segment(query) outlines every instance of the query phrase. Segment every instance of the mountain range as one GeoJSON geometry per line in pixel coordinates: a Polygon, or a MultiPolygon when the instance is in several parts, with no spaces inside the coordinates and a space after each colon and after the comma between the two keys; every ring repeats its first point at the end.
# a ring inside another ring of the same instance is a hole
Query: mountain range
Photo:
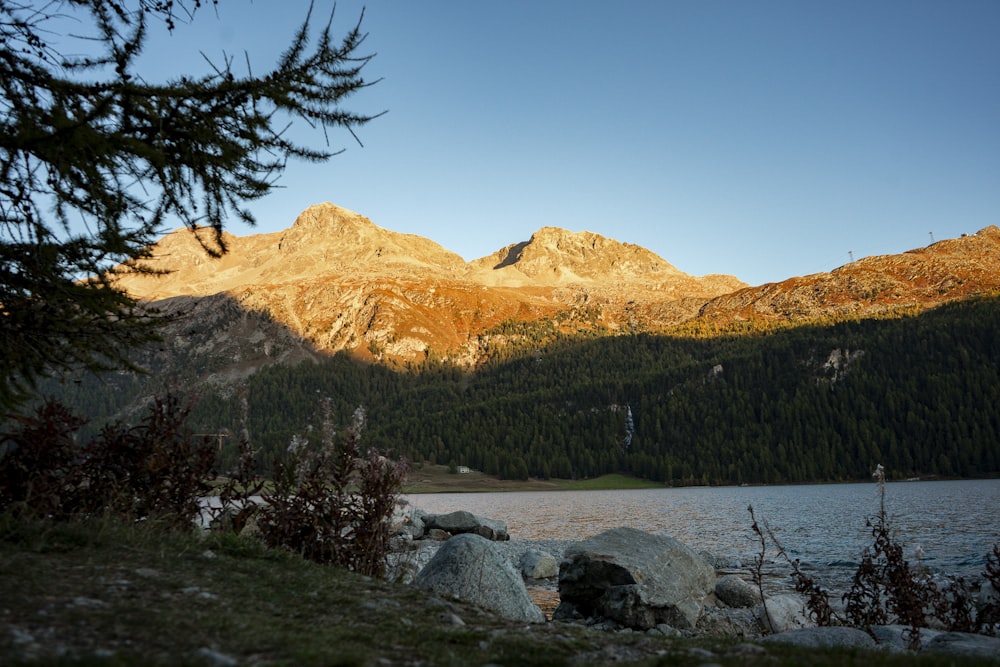
{"type": "Polygon", "coordinates": [[[285,231],[239,237],[224,233],[228,253],[217,259],[207,255],[192,230],[178,230],[164,236],[152,248],[146,266],[167,274],[124,273],[120,283],[130,294],[166,312],[184,314],[166,332],[163,355],[202,355],[213,358],[213,374],[222,381],[250,374],[261,366],[346,351],[360,358],[396,364],[435,359],[473,368],[507,340],[504,323],[550,322],[562,333],[597,335],[666,331],[689,328],[726,331],[845,318],[864,318],[912,307],[923,308],[1000,290],[1000,230],[996,226],[900,254],[868,257],[834,270],[753,287],[730,275],[690,276],[646,248],[593,234],[543,226],[528,239],[469,262],[428,238],[386,230],[363,216],[326,202],[306,209],[285,231]]]}

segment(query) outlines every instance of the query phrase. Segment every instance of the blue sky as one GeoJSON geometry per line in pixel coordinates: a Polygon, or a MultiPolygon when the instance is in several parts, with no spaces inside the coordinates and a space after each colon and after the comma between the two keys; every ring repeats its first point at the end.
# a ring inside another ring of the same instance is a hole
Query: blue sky
{"type": "MultiPolygon", "coordinates": [[[[329,201],[365,215],[384,228],[428,237],[471,261],[529,237],[543,225],[585,231],[644,246],[690,274],[730,273],[754,285],[827,270],[867,255],[896,253],[1000,223],[1000,1],[850,0],[710,0],[629,2],[543,1],[385,1],[370,3],[365,10],[366,52],[377,54],[366,69],[366,78],[383,80],[347,102],[352,111],[387,114],[357,131],[364,148],[346,134],[332,134],[332,147],[347,150],[325,164],[292,163],[281,180],[282,189],[251,206],[260,221],[254,231],[233,225],[236,234],[272,232],[285,228],[310,204],[329,201]]],[[[230,1],[203,13],[170,36],[158,35],[145,55],[150,79],[205,70],[199,49],[211,57],[246,52],[256,72],[264,71],[288,43],[310,4],[303,0],[230,1]]],[[[361,14],[362,2],[338,0],[333,32],[343,34],[361,14]]],[[[333,4],[316,1],[315,16],[324,21],[333,4]]]]}

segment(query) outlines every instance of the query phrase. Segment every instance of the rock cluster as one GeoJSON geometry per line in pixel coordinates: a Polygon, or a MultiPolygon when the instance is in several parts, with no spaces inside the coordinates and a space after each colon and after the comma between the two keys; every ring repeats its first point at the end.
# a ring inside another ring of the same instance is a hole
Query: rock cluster
{"type": "MultiPolygon", "coordinates": [[[[506,524],[461,511],[438,516],[415,512],[400,529],[415,550],[431,552],[413,579],[415,585],[445,597],[457,598],[519,622],[546,623],[546,616],[531,600],[524,581],[558,580],[559,601],[551,621],[581,623],[596,629],[638,631],[674,636],[724,636],[813,647],[841,647],[910,652],[908,627],[892,626],[872,627],[872,633],[849,627],[816,627],[807,615],[804,598],[791,592],[762,598],[758,588],[732,572],[720,575],[706,559],[677,540],[629,528],[617,528],[558,549],[555,556],[526,542],[508,542],[506,524]]],[[[1000,638],[972,634],[921,630],[919,651],[956,656],[993,657],[1000,655],[1000,638]]]]}
{"type": "Polygon", "coordinates": [[[455,535],[471,533],[492,541],[504,541],[509,540],[507,525],[502,521],[478,516],[472,513],[460,510],[444,514],[432,514],[415,509],[403,514],[396,532],[410,540],[428,540],[444,541],[455,535]]]}

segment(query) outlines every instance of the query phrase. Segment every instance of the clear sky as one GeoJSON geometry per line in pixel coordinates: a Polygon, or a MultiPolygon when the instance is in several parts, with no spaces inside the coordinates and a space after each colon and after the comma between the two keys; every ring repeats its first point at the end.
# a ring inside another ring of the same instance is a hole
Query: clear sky
{"type": "MultiPolygon", "coordinates": [[[[689,274],[730,273],[754,285],[831,269],[867,255],[896,253],[1000,223],[1000,3],[996,0],[662,0],[614,2],[523,0],[501,2],[377,0],[365,8],[366,53],[375,53],[365,78],[383,80],[350,100],[347,107],[365,113],[389,112],[357,131],[363,148],[347,134],[332,134],[332,147],[347,150],[326,164],[292,163],[280,182],[284,188],[251,206],[260,223],[254,231],[233,225],[234,234],[275,232],[291,225],[300,210],[326,200],[360,213],[387,229],[426,236],[470,261],[527,238],[543,225],[585,231],[644,246],[689,274]]],[[[305,0],[225,0],[170,36],[158,35],[146,54],[150,78],[205,70],[198,49],[213,57],[246,52],[256,72],[264,71],[288,43],[310,4],[305,0]]],[[[363,3],[338,0],[333,32],[340,36],[357,20],[363,3]]],[[[315,17],[324,23],[333,3],[316,0],[315,17]]]]}

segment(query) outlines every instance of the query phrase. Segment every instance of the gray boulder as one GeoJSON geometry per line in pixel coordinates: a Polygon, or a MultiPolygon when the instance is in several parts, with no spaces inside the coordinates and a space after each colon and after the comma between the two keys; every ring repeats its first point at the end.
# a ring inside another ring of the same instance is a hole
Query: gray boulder
{"type": "Polygon", "coordinates": [[[455,536],[443,544],[434,556],[418,574],[414,581],[417,586],[441,595],[454,597],[494,612],[505,618],[516,621],[545,622],[546,618],[542,610],[532,603],[521,576],[490,541],[476,534],[468,533],[455,536]]]}
{"type": "Polygon", "coordinates": [[[702,613],[705,598],[714,590],[715,570],[694,551],[673,538],[654,535],[630,528],[616,528],[570,546],[560,566],[558,585],[561,603],[557,612],[560,618],[587,617],[601,617],[634,629],[647,630],[662,624],[684,629],[693,629],[702,613]]]}
{"type": "Polygon", "coordinates": [[[717,580],[715,588],[715,594],[719,601],[731,608],[751,608],[760,603],[761,599],[757,588],[736,575],[726,575],[717,580]]]}
{"type": "Polygon", "coordinates": [[[767,636],[760,641],[782,643],[805,647],[822,648],[838,647],[851,648],[876,649],[877,645],[874,639],[864,631],[856,628],[839,626],[821,627],[801,628],[767,636]]]}
{"type": "Polygon", "coordinates": [[[992,637],[978,634],[957,632],[944,632],[937,635],[923,643],[922,652],[954,656],[998,659],[1000,655],[1000,637],[992,637]]]}
{"type": "Polygon", "coordinates": [[[809,618],[804,599],[795,594],[782,594],[772,597],[768,597],[764,603],[755,606],[754,612],[763,627],[776,634],[803,628],[814,627],[815,625],[809,618]]]}
{"type": "Polygon", "coordinates": [[[530,550],[522,554],[519,564],[522,575],[527,578],[532,579],[545,579],[557,576],[559,566],[554,556],[544,551],[530,550]]]}
{"type": "Polygon", "coordinates": [[[506,522],[481,517],[467,511],[460,510],[445,514],[427,514],[423,516],[424,530],[438,529],[454,535],[470,533],[474,533],[491,540],[504,541],[509,539],[506,522]]]}

